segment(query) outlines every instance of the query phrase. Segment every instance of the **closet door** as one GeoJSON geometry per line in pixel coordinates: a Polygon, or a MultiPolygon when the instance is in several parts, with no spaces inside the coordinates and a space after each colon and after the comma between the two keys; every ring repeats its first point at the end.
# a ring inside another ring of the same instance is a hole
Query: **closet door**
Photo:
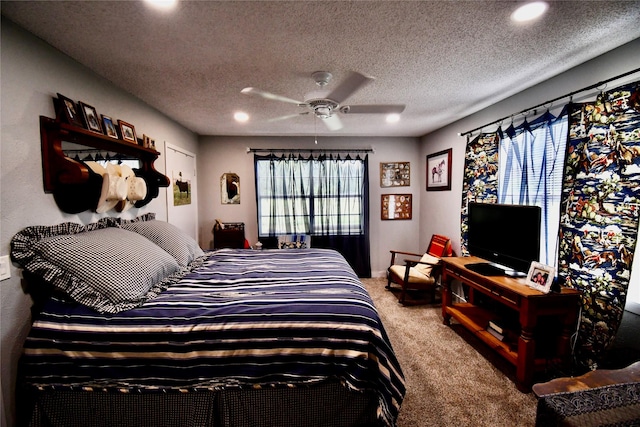
{"type": "Polygon", "coordinates": [[[171,181],[171,185],[167,189],[167,214],[168,222],[176,226],[191,236],[198,242],[197,193],[196,166],[196,155],[178,147],[165,142],[166,173],[169,177],[171,181]]]}

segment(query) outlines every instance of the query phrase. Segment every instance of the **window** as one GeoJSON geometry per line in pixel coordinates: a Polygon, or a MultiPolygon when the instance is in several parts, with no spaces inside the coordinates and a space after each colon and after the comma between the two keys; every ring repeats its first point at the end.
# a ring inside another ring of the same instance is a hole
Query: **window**
{"type": "Polygon", "coordinates": [[[337,235],[364,235],[365,216],[366,168],[365,161],[358,157],[342,159],[323,156],[316,158],[261,156],[255,155],[255,162],[259,237],[287,234],[337,235]]]}
{"type": "Polygon", "coordinates": [[[542,211],[540,259],[544,264],[556,266],[559,219],[562,188],[564,159],[567,137],[568,116],[564,113],[557,119],[548,113],[531,123],[525,123],[516,129],[510,127],[500,142],[499,153],[499,172],[498,203],[541,206],[542,211]]]}

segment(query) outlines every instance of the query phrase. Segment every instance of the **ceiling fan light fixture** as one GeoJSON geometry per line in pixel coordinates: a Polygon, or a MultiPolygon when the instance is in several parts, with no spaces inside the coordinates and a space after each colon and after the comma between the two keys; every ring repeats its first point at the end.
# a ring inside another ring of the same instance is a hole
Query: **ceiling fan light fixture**
{"type": "Polygon", "coordinates": [[[315,115],[319,118],[324,119],[328,118],[332,116],[333,112],[339,105],[333,101],[329,99],[313,99],[307,101],[307,105],[312,109],[315,115]]]}
{"type": "Polygon", "coordinates": [[[317,71],[313,73],[312,72],[312,77],[315,81],[318,86],[323,87],[329,83],[333,76],[330,72],[322,71],[317,71]]]}
{"type": "Polygon", "coordinates": [[[315,110],[316,116],[322,119],[330,118],[332,110],[328,107],[324,106],[325,107],[317,107],[315,110]]]}

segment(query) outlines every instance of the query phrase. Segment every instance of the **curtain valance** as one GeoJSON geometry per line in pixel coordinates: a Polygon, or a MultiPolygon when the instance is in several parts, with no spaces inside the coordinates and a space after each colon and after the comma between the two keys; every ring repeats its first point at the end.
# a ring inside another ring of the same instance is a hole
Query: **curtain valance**
{"type": "Polygon", "coordinates": [[[361,159],[360,155],[374,152],[372,148],[349,149],[304,149],[270,148],[248,148],[247,153],[254,153],[256,157],[262,158],[295,159],[301,160],[324,159],[346,160],[357,159],[361,159]]]}

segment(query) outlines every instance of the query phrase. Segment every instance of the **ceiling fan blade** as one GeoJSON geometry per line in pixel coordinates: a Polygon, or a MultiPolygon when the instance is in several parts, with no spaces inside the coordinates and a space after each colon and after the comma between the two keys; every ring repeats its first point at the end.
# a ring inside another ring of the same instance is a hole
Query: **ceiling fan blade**
{"type": "Polygon", "coordinates": [[[304,115],[308,115],[309,114],[308,110],[307,112],[298,113],[294,114],[286,115],[269,119],[268,118],[267,122],[275,122],[283,120],[285,120],[297,117],[304,115]]]}
{"type": "Polygon", "coordinates": [[[348,77],[339,84],[327,97],[328,98],[340,104],[359,89],[374,79],[373,77],[368,77],[356,72],[351,72],[348,77]]]}
{"type": "Polygon", "coordinates": [[[399,114],[403,112],[405,108],[405,105],[383,104],[378,105],[356,105],[344,106],[340,108],[340,112],[346,114],[399,114]]]}
{"type": "Polygon", "coordinates": [[[323,119],[321,119],[325,124],[329,130],[334,131],[340,130],[343,126],[341,121],[339,117],[335,114],[333,115],[323,119]]]}
{"type": "Polygon", "coordinates": [[[296,104],[296,105],[305,104],[304,102],[299,101],[289,98],[264,91],[251,87],[247,87],[243,89],[242,88],[241,93],[249,95],[256,95],[262,97],[266,99],[284,102],[296,104]]]}

